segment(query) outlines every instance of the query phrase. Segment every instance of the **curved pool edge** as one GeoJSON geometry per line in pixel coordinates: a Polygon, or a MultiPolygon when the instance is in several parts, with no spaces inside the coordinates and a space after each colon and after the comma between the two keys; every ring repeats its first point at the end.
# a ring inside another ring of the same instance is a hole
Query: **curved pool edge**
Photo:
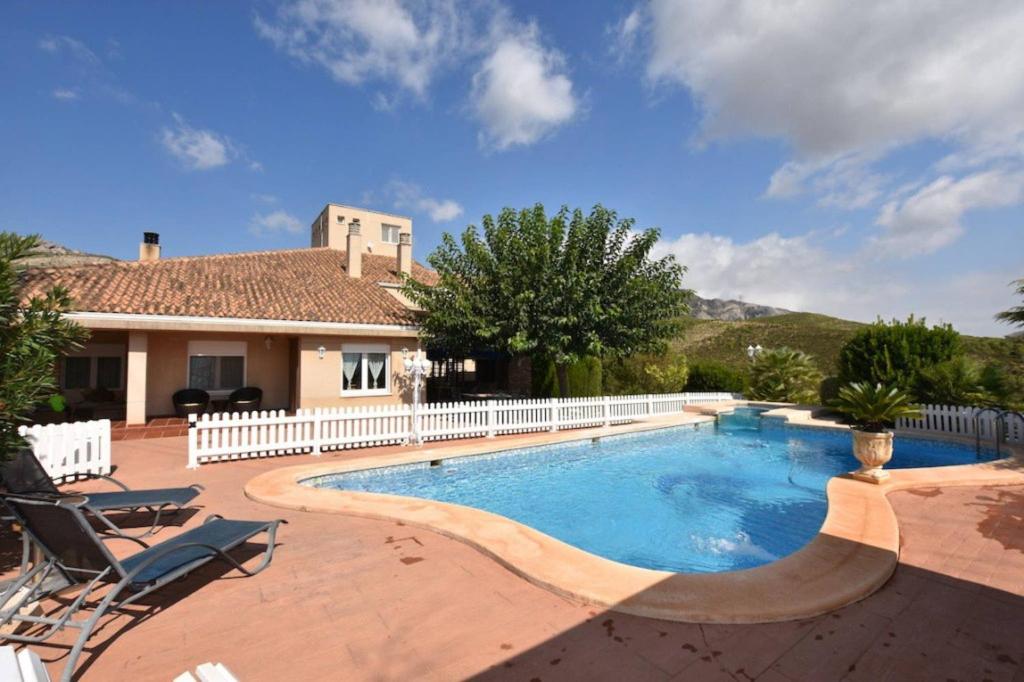
{"type": "MultiPolygon", "coordinates": [[[[300,482],[318,476],[533,446],[517,439],[501,446],[445,447],[287,467],[260,474],[245,484],[245,495],[256,502],[302,511],[341,514],[402,523],[440,533],[477,549],[529,582],[571,600],[626,613],[667,620],[708,623],[752,623],[794,620],[819,615],[863,599],[881,587],[897,568],[900,530],[887,494],[905,488],[963,485],[1024,485],[1024,466],[1015,460],[922,469],[893,470],[888,481],[878,486],[844,477],[831,478],[827,486],[828,512],[819,533],[799,551],[764,566],[738,571],[698,574],[676,573],[639,568],[594,555],[506,517],[470,507],[423,499],[383,494],[313,488],[300,482]]],[[[533,436],[533,440],[561,442],[678,425],[674,424],[646,424],[636,429],[613,428],[559,435],[558,439],[533,436]]]]}

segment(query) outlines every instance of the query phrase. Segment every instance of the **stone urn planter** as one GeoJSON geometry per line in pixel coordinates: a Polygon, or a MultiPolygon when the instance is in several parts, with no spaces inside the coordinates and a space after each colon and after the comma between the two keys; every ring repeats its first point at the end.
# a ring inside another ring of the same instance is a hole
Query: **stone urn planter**
{"type": "Polygon", "coordinates": [[[876,483],[880,483],[889,477],[889,473],[881,468],[890,461],[893,451],[893,433],[888,431],[876,432],[851,429],[853,436],[853,451],[856,458],[861,464],[861,468],[852,474],[857,479],[876,483]]]}

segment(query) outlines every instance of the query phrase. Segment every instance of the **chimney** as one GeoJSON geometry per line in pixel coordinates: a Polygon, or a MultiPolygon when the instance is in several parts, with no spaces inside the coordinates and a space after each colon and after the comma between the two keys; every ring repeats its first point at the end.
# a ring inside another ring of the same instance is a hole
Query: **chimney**
{"type": "Polygon", "coordinates": [[[143,241],[139,246],[139,262],[145,262],[156,261],[160,259],[161,248],[159,244],[159,234],[154,232],[143,232],[143,241]]]}
{"type": "Polygon", "coordinates": [[[362,248],[361,227],[358,219],[354,219],[349,224],[349,229],[347,239],[347,268],[349,276],[355,278],[361,277],[361,266],[362,248]]]}
{"type": "Polygon", "coordinates": [[[397,250],[398,271],[407,275],[411,275],[412,263],[412,245],[411,234],[402,232],[399,236],[399,242],[397,250]]]}

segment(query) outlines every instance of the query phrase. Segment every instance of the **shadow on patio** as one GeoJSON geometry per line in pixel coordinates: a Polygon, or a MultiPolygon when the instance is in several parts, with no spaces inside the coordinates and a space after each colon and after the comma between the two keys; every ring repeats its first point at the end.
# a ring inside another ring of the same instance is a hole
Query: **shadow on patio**
{"type": "MultiPolygon", "coordinates": [[[[513,638],[501,645],[508,659],[475,676],[473,680],[674,679],[687,680],[886,680],[1024,680],[1024,529],[1024,489],[982,489],[968,506],[983,507],[983,516],[975,528],[981,538],[996,540],[1006,552],[998,556],[962,556],[965,550],[981,548],[978,542],[943,543],[948,533],[938,532],[926,545],[910,551],[914,560],[919,551],[944,563],[949,573],[908,564],[906,554],[889,582],[874,595],[832,613],[796,622],[745,625],[702,625],[649,620],[606,610],[591,610],[585,622],[520,652],[513,638]],[[994,582],[1018,586],[1012,592],[954,575],[963,572],[994,582]]],[[[930,499],[944,492],[936,489],[905,493],[930,499]]]]}

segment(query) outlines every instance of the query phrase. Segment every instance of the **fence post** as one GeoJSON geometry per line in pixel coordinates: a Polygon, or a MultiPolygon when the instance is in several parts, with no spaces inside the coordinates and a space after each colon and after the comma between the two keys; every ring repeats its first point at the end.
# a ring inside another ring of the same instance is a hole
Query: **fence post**
{"type": "Polygon", "coordinates": [[[196,470],[199,466],[198,457],[198,424],[197,420],[198,416],[195,414],[188,414],[188,421],[187,439],[188,445],[188,461],[187,468],[196,470]]]}
{"type": "Polygon", "coordinates": [[[313,434],[311,454],[314,456],[320,456],[322,444],[322,408],[317,407],[313,410],[312,419],[312,424],[313,434]]]}
{"type": "Polygon", "coordinates": [[[492,438],[496,436],[496,431],[495,416],[496,418],[495,404],[495,400],[488,400],[487,403],[486,417],[487,421],[487,437],[492,438]]]}
{"type": "Polygon", "coordinates": [[[550,404],[551,416],[551,422],[550,431],[554,432],[558,431],[558,399],[556,398],[549,399],[550,404]]]}
{"type": "Polygon", "coordinates": [[[111,471],[111,422],[108,418],[100,421],[100,431],[99,438],[100,442],[99,449],[99,473],[109,475],[111,471]]]}
{"type": "Polygon", "coordinates": [[[654,415],[654,400],[652,394],[648,394],[646,402],[647,408],[647,415],[653,417],[654,415]]]}
{"type": "Polygon", "coordinates": [[[603,408],[604,426],[609,428],[611,424],[611,414],[610,397],[606,395],[602,399],[603,404],[603,408]]]}

